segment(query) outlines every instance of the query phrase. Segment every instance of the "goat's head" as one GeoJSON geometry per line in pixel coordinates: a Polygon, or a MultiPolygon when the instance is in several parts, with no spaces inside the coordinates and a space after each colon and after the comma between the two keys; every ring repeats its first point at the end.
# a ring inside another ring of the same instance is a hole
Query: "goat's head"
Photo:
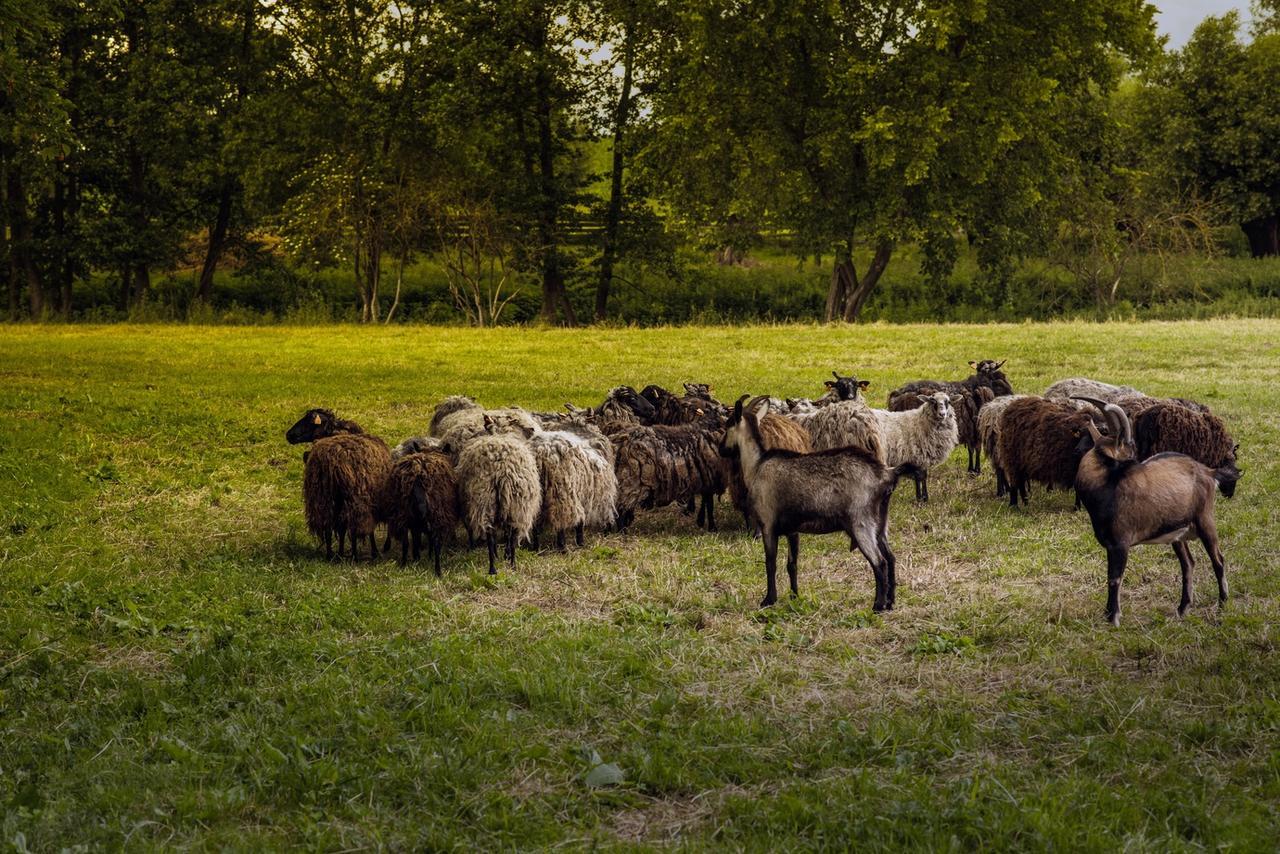
{"type": "Polygon", "coordinates": [[[333,435],[336,431],[338,419],[332,410],[321,408],[315,408],[307,411],[286,433],[286,441],[291,444],[308,443],[333,435]]]}
{"type": "Polygon", "coordinates": [[[736,402],[725,424],[724,434],[719,446],[721,456],[731,458],[739,457],[746,435],[745,430],[753,436],[758,436],[759,431],[757,419],[759,407],[767,401],[767,397],[760,396],[749,400],[750,394],[744,394],[736,402]]]}
{"type": "Polygon", "coordinates": [[[1090,419],[1087,423],[1088,436],[1094,448],[1101,456],[1114,463],[1128,462],[1136,459],[1136,451],[1131,424],[1125,411],[1118,405],[1083,396],[1073,396],[1073,399],[1083,401],[1092,405],[1102,412],[1109,427],[1105,436],[1090,419]]]}
{"type": "Polygon", "coordinates": [[[825,386],[834,392],[837,399],[842,401],[858,399],[860,392],[866,389],[870,383],[866,380],[858,380],[855,376],[841,377],[837,372],[833,371],[834,380],[825,381],[825,386]]]}

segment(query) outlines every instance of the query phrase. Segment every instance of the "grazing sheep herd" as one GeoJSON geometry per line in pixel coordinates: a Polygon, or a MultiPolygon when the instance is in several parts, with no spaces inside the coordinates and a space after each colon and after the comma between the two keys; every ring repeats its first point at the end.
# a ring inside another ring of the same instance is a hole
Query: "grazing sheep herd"
{"type": "Polygon", "coordinates": [[[450,396],[436,406],[426,435],[410,437],[390,451],[384,441],[326,409],[311,409],[286,432],[287,442],[312,444],[304,459],[303,496],[307,526],[333,556],[358,559],[362,540],[377,557],[376,526],[386,525],[383,553],[398,541],[401,564],[421,558],[423,539],[439,576],[442,550],[461,524],[471,545],[486,543],[490,573],[496,573],[499,543],[511,567],[523,542],[537,548],[543,531],[564,551],[569,534],[582,547],[586,530],[625,530],[639,512],[677,503],[707,531],[716,531],[715,504],[724,492],[764,546],[767,586],[762,606],[775,604],[778,539],[786,538],[789,590],[798,594],[799,534],[843,532],[871,565],[875,582],[874,610],[894,609],[897,563],[887,535],[890,498],[901,475],[915,479],[917,500],[929,501],[928,471],[946,460],[958,444],[967,447],[969,473],[979,474],[984,451],[995,474],[995,495],[1026,506],[1031,482],[1076,493],[1076,507],[1085,507],[1108,563],[1107,619],[1118,623],[1120,587],[1129,549],[1143,543],[1171,544],[1182,568],[1181,616],[1190,605],[1191,538],[1201,539],[1217,576],[1220,603],[1228,596],[1214,516],[1214,492],[1232,496],[1240,476],[1236,446],[1221,419],[1195,400],[1151,397],[1136,389],[1079,377],[1058,381],[1041,395],[1015,394],[1000,361],[970,361],[973,373],[962,381],[917,380],[890,392],[885,410],[871,408],[864,396],[869,381],[835,373],[820,398],[740,397],[731,409],[716,400],[706,384],[685,383],[682,395],[656,385],[613,388],[598,406],[542,414],[517,407],[487,409],[469,397],[450,396]]]}

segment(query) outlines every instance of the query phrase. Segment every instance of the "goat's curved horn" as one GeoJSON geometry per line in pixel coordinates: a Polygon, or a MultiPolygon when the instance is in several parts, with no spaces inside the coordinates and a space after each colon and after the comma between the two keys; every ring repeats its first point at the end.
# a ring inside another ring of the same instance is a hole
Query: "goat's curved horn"
{"type": "Polygon", "coordinates": [[[743,409],[754,414],[756,409],[759,407],[762,402],[767,401],[768,397],[763,395],[761,396],[756,396],[749,401],[743,409]]]}
{"type": "Polygon", "coordinates": [[[1126,413],[1120,406],[1094,398],[1082,396],[1072,396],[1071,399],[1084,401],[1092,405],[1102,412],[1107,421],[1112,437],[1127,444],[1133,444],[1132,428],[1126,413]]]}

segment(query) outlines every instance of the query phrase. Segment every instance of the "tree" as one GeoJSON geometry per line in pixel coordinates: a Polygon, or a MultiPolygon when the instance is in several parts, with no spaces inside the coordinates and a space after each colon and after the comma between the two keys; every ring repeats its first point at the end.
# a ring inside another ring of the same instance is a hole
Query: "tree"
{"type": "MultiPolygon", "coordinates": [[[[792,232],[803,253],[833,249],[836,256],[826,307],[827,319],[856,320],[900,241],[922,240],[937,269],[945,269],[958,229],[976,224],[974,199],[990,181],[1005,184],[1003,195],[1021,200],[1034,196],[1045,169],[1002,171],[1004,158],[1072,143],[1041,137],[1039,129],[1075,92],[1114,85],[1116,51],[1138,59],[1154,48],[1151,6],[1095,0],[1067,5],[1028,0],[998,4],[951,2],[734,2],[705,0],[681,14],[680,46],[653,101],[661,139],[647,155],[649,172],[665,178],[665,199],[684,216],[695,220],[739,218],[792,232]],[[873,252],[861,277],[856,269],[854,250],[864,244],[873,252]]],[[[984,226],[1010,221],[997,195],[986,195],[984,226]]]]}

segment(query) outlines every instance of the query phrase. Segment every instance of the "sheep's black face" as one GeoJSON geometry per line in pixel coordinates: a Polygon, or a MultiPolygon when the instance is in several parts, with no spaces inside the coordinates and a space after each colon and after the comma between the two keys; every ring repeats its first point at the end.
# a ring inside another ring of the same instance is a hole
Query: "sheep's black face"
{"type": "Polygon", "coordinates": [[[645,420],[654,418],[656,414],[655,406],[631,388],[625,386],[614,390],[611,395],[629,407],[640,419],[645,420]]]}
{"type": "Polygon", "coordinates": [[[1003,396],[1012,394],[1013,390],[1007,378],[1000,369],[1007,360],[996,361],[992,360],[982,360],[978,361],[970,361],[969,365],[982,377],[989,383],[996,396],[1003,396]]]}
{"type": "Polygon", "coordinates": [[[655,384],[650,384],[640,391],[639,396],[642,400],[654,407],[660,405],[663,400],[675,397],[672,393],[664,388],[655,384]]]}
{"type": "Polygon", "coordinates": [[[826,381],[825,386],[834,392],[838,400],[843,401],[857,399],[861,391],[865,390],[869,385],[869,381],[863,380],[859,381],[855,376],[841,377],[838,373],[833,372],[834,381],[826,381]]]}
{"type": "Polygon", "coordinates": [[[709,384],[684,382],[683,386],[687,395],[691,397],[696,397],[710,401],[712,398],[709,384]]]}
{"type": "Polygon", "coordinates": [[[332,411],[325,409],[311,409],[286,432],[286,440],[291,444],[307,443],[329,436],[336,418],[332,411]]]}

